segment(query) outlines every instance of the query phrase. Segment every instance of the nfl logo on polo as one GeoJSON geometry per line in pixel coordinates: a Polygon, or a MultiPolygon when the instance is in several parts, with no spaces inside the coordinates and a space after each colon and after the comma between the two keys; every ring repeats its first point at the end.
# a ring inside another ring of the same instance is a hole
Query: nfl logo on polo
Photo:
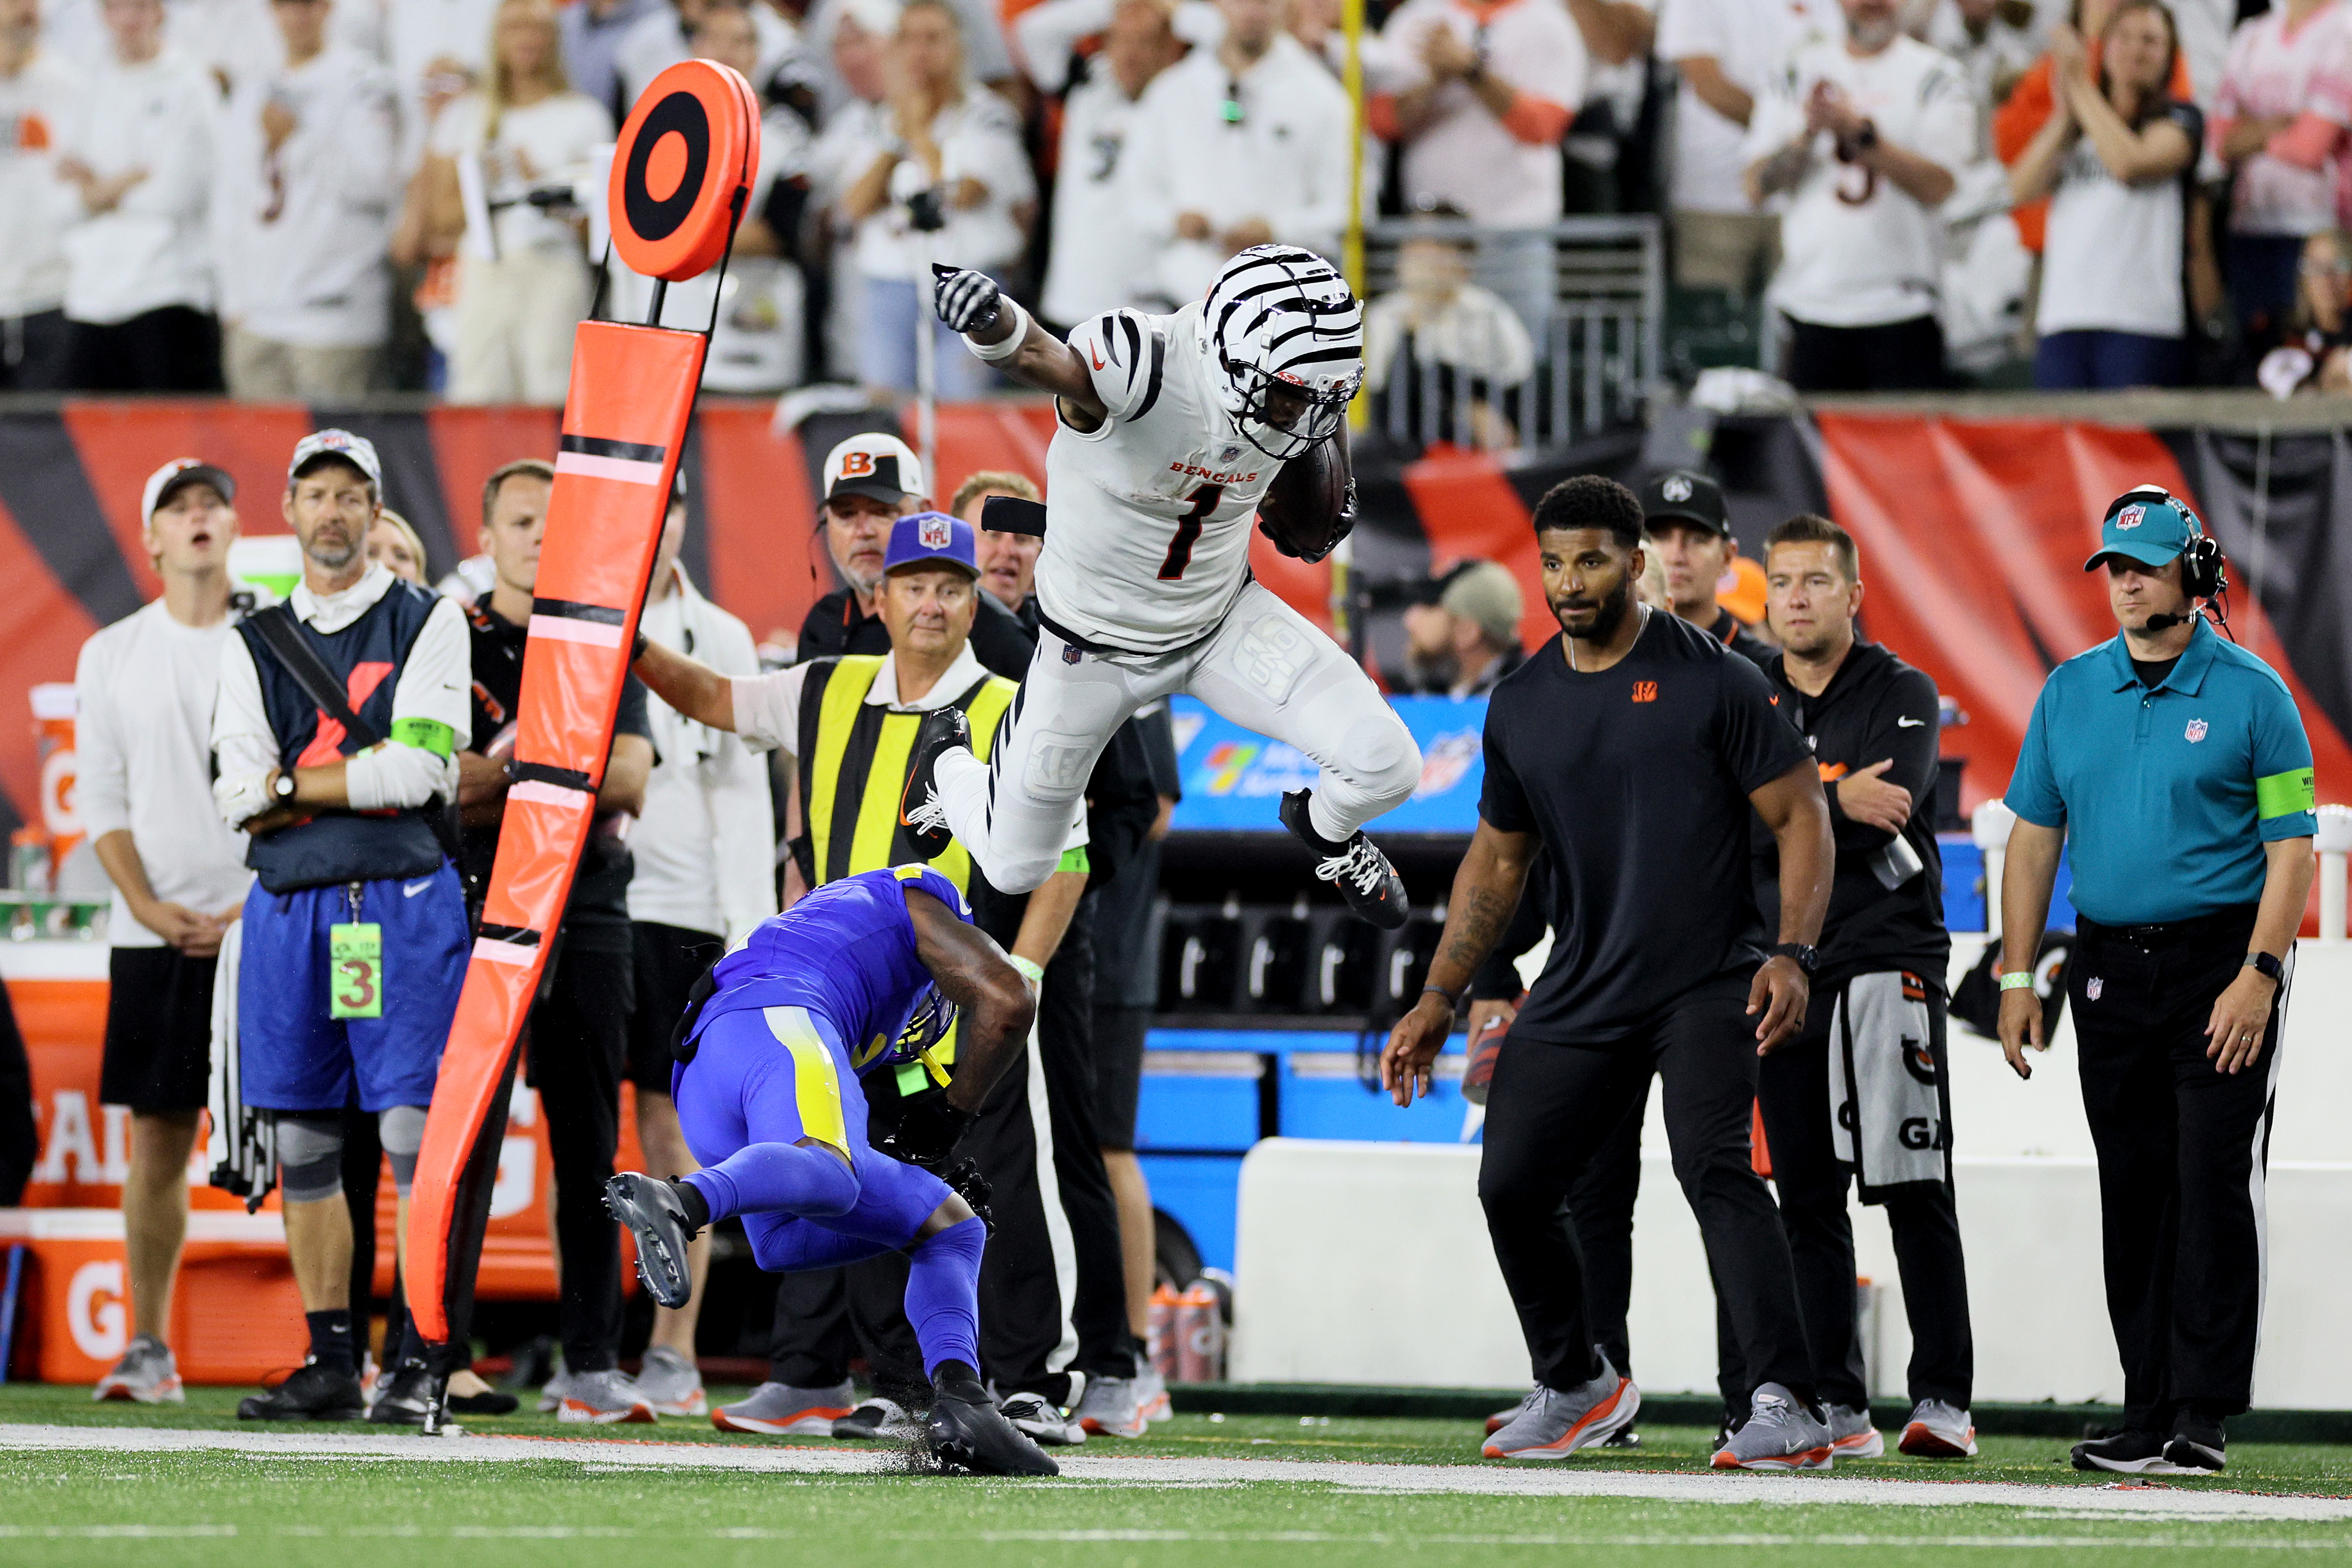
{"type": "Polygon", "coordinates": [[[2137,504],[2126,507],[2117,516],[2115,528],[2119,531],[2135,528],[2142,523],[2146,515],[2146,507],[2137,504]]]}
{"type": "Polygon", "coordinates": [[[2103,977],[2094,977],[2088,979],[2085,989],[2086,999],[2095,1001],[2099,999],[2103,991],[2103,977]]]}
{"type": "Polygon", "coordinates": [[[1693,494],[1693,488],[1688,479],[1680,476],[1674,476],[1666,479],[1662,485],[1661,495],[1668,503],[1678,504],[1687,501],[1693,494]]]}
{"type": "Polygon", "coordinates": [[[919,525],[919,540],[921,547],[928,549],[942,549],[950,547],[952,536],[949,520],[943,517],[925,517],[919,525]]]}
{"type": "Polygon", "coordinates": [[[2200,742],[2208,736],[2208,722],[2201,718],[2194,718],[2188,721],[2185,731],[2186,739],[2192,744],[2200,742]]]}

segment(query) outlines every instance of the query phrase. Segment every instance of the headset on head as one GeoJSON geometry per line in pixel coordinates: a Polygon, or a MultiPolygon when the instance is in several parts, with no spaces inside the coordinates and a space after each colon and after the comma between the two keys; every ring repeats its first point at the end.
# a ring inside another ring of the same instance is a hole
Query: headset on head
{"type": "Polygon", "coordinates": [[[2207,530],[2194,509],[2160,486],[2142,485],[2122,494],[2109,506],[2102,522],[2110,520],[2127,505],[2157,501],[2175,507],[2189,522],[2192,531],[2180,554],[2183,591],[2194,603],[2215,600],[2226,592],[2230,585],[2225,557],[2217,540],[2207,530]]]}

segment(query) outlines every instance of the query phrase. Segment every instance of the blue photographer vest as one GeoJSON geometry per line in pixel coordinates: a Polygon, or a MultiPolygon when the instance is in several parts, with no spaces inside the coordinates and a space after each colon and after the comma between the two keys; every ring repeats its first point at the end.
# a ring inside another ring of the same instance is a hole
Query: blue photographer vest
{"type": "MultiPolygon", "coordinates": [[[[251,837],[247,860],[266,890],[276,894],[323,884],[424,875],[440,868],[444,853],[428,818],[422,810],[366,811],[331,808],[275,832],[251,837]]],[[[352,710],[382,736],[391,732],[394,691],[412,646],[439,599],[414,584],[395,580],[383,596],[354,622],[331,634],[297,619],[297,632],[342,684],[352,710]]],[[[267,714],[283,768],[324,765],[362,749],[338,721],[319,709],[247,620],[237,627],[256,666],[267,714]]]]}

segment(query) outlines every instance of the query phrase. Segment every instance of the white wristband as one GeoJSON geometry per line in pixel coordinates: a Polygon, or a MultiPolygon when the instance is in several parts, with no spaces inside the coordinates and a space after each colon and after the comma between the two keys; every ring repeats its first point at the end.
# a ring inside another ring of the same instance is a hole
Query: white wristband
{"type": "Polygon", "coordinates": [[[1010,962],[1034,987],[1041,987],[1044,971],[1042,967],[1032,961],[1016,954],[1008,955],[1010,962]]]}
{"type": "Polygon", "coordinates": [[[967,334],[964,340],[971,352],[984,361],[994,362],[1009,359],[1018,352],[1028,330],[1029,319],[1022,307],[1009,296],[1000,296],[1000,315],[1008,310],[1011,314],[1014,329],[1003,340],[991,344],[982,344],[967,334]]]}

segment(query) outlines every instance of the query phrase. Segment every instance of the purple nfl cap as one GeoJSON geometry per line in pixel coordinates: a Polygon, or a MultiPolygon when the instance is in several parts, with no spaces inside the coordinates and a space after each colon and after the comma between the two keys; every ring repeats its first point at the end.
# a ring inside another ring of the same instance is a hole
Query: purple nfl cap
{"type": "Polygon", "coordinates": [[[973,532],[970,525],[948,513],[927,511],[901,517],[894,524],[886,557],[886,572],[934,561],[952,565],[976,580],[979,574],[973,532]]]}

